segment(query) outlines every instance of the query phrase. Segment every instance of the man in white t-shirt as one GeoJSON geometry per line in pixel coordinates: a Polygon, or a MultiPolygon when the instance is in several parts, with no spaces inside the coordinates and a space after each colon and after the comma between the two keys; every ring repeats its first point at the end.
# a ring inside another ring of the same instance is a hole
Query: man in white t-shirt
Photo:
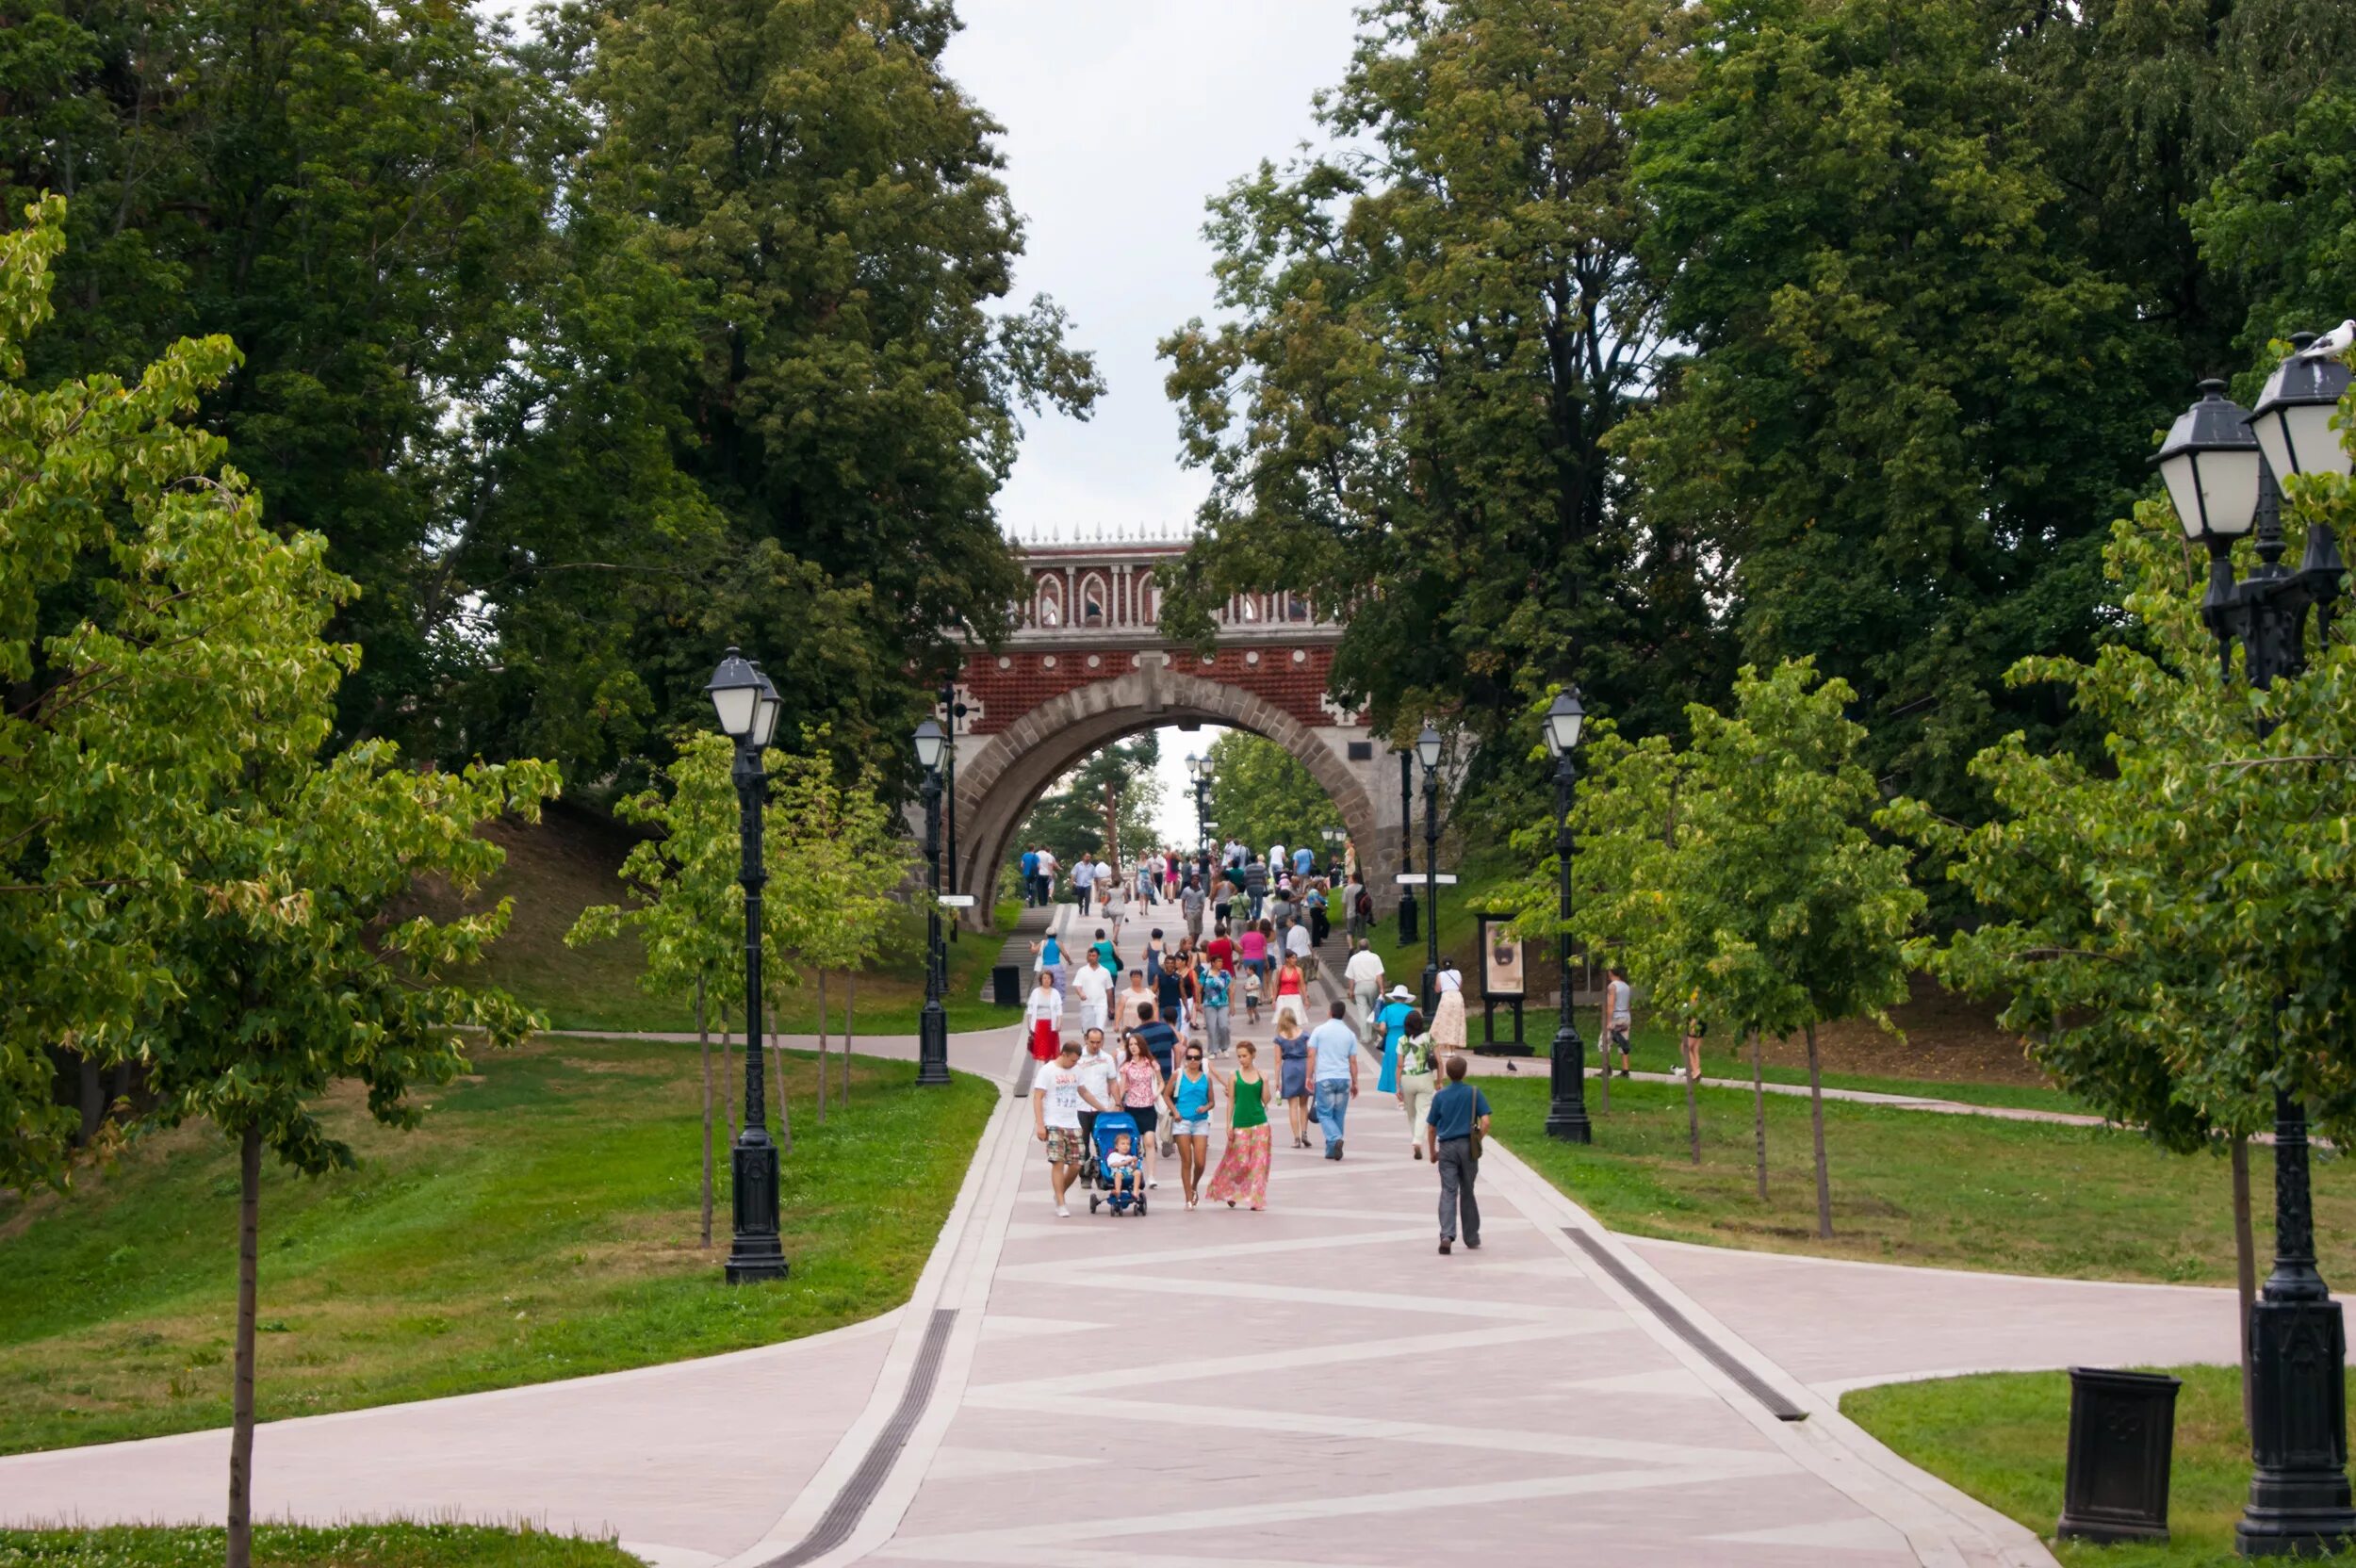
{"type": "Polygon", "coordinates": [[[1609,971],[1604,1007],[1605,1025],[1601,1043],[1604,1071],[1611,1071],[1610,1053],[1615,1044],[1620,1055],[1620,1075],[1625,1078],[1629,1073],[1629,1047],[1632,1025],[1632,989],[1623,971],[1615,966],[1609,971]]]}
{"type": "Polygon", "coordinates": [[[1305,975],[1314,978],[1316,972],[1314,948],[1306,920],[1296,919],[1285,932],[1284,942],[1285,954],[1299,962],[1305,975]]]}
{"type": "Polygon", "coordinates": [[[1085,1162],[1087,1143],[1081,1121],[1083,1106],[1100,1113],[1108,1106],[1087,1089],[1078,1068],[1080,1054],[1077,1043],[1066,1039],[1055,1063],[1039,1069],[1032,1095],[1037,1137],[1045,1146],[1057,1217],[1070,1217],[1065,1196],[1085,1162]]]}
{"type": "MultiPolygon", "coordinates": [[[[1085,1032],[1083,1052],[1076,1065],[1084,1093],[1094,1097],[1108,1108],[1116,1103],[1113,1086],[1118,1074],[1118,1064],[1111,1052],[1104,1047],[1104,1032],[1100,1028],[1089,1028],[1085,1032]]],[[[1079,1113],[1085,1151],[1092,1152],[1096,1110],[1084,1109],[1079,1113]]]]}
{"type": "Polygon", "coordinates": [[[1074,974],[1071,984],[1072,992],[1080,1000],[1082,1030],[1103,1030],[1108,1022],[1108,1004],[1112,989],[1112,976],[1102,965],[1097,948],[1091,946],[1086,951],[1082,966],[1074,974]]]}
{"type": "Polygon", "coordinates": [[[1345,967],[1344,975],[1359,1015],[1358,1030],[1361,1041],[1371,1044],[1377,1035],[1376,1016],[1380,1008],[1385,975],[1384,966],[1366,939],[1361,937],[1355,943],[1355,950],[1345,967]]]}

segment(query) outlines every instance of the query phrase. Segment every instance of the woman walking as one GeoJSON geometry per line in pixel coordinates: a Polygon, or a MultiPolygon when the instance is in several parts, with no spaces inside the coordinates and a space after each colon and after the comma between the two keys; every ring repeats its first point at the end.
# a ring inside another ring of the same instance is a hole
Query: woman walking
{"type": "Polygon", "coordinates": [[[1060,1025],[1064,1009],[1063,998],[1051,982],[1047,970],[1040,969],[1026,1004],[1024,1019],[1029,1032],[1031,1054],[1042,1063],[1055,1060],[1060,1049],[1060,1025]]]}
{"type": "Polygon", "coordinates": [[[1275,988],[1277,1017],[1282,1020],[1289,1010],[1296,1019],[1305,1020],[1306,1012],[1305,988],[1306,977],[1297,957],[1287,955],[1278,972],[1275,988]]]}
{"type": "Polygon", "coordinates": [[[1158,1117],[1156,1103],[1162,1097],[1163,1082],[1160,1070],[1145,1042],[1134,1033],[1124,1038],[1124,1058],[1119,1070],[1121,1108],[1135,1119],[1145,1162],[1149,1187],[1156,1186],[1158,1117]]]}
{"type": "Polygon", "coordinates": [[[1434,1088],[1434,1043],[1421,1010],[1412,1010],[1407,1016],[1397,1054],[1396,1098],[1406,1113],[1412,1157],[1419,1161],[1424,1158],[1424,1118],[1434,1088]]]}
{"type": "Polygon", "coordinates": [[[1454,961],[1445,960],[1437,977],[1438,999],[1435,1012],[1429,1023],[1434,1045],[1443,1053],[1464,1051],[1466,1043],[1466,1013],[1462,990],[1463,977],[1454,961]]]}
{"type": "Polygon", "coordinates": [[[1200,1040],[1191,1040],[1186,1047],[1182,1069],[1168,1081],[1165,1098],[1172,1118],[1171,1131],[1180,1163],[1182,1184],[1187,1209],[1196,1207],[1200,1182],[1206,1171],[1211,1112],[1217,1102],[1216,1081],[1204,1068],[1204,1050],[1200,1040]]]}
{"type": "Polygon", "coordinates": [[[1207,1188],[1207,1196],[1233,1208],[1240,1198],[1256,1213],[1265,1209],[1271,1153],[1271,1138],[1265,1101],[1266,1081],[1256,1070],[1254,1046],[1246,1040],[1237,1044],[1238,1067],[1229,1084],[1227,1128],[1221,1161],[1207,1188]]]}
{"type": "Polygon", "coordinates": [[[1310,1120],[1310,1083],[1308,1075],[1308,1042],[1291,1018],[1280,1018],[1274,1042],[1280,1061],[1280,1093],[1286,1105],[1293,1148],[1307,1148],[1306,1131],[1310,1120]]]}

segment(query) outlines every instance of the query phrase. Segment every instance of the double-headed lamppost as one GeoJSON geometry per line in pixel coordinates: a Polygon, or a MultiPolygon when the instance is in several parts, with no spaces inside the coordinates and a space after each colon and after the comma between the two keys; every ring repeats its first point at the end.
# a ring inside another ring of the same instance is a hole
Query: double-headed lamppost
{"type": "MultiPolygon", "coordinates": [[[[2331,418],[2350,380],[2347,367],[2306,351],[2315,339],[2304,333],[2294,338],[2295,351],[2271,376],[2253,414],[2225,399],[2222,382],[2203,382],[2201,400],[2176,421],[2156,458],[2184,532],[2207,547],[2211,564],[2202,614],[2217,642],[2222,672],[2230,672],[2233,643],[2243,645],[2247,678],[2259,689],[2303,670],[2305,623],[2315,611],[2324,636],[2345,573],[2334,537],[2319,518],[2311,526],[2299,568],[2284,569],[2277,475],[2351,471],[2351,458],[2331,429],[2331,418]],[[2254,531],[2259,564],[2248,579],[2235,581],[2231,558],[2233,541],[2254,531]]],[[[2275,1112],[2276,1247],[2272,1268],[2248,1318],[2253,1478],[2235,1540],[2243,1556],[2308,1556],[2341,1547],[2356,1535],[2347,1463],[2344,1322],[2316,1267],[2310,1197],[2306,1106],[2292,1093],[2277,1091],[2275,1112]]]]}
{"type": "Polygon", "coordinates": [[[1592,1142],[1592,1129],[1584,1101],[1584,1047],[1575,1024],[1572,989],[1573,860],[1576,845],[1571,821],[1576,781],[1574,752],[1583,727],[1583,707],[1575,688],[1558,694],[1545,719],[1546,743],[1556,759],[1555,810],[1557,828],[1559,918],[1558,954],[1561,981],[1561,1014],[1550,1060],[1551,1104],[1545,1130],[1554,1137],[1583,1144],[1592,1142]]]}
{"type": "Polygon", "coordinates": [[[740,799],[741,884],[744,890],[746,1041],[743,1127],[731,1152],[733,1239],[724,1276],[730,1284],[785,1278],[789,1270],[779,1236],[778,1152],[766,1128],[763,1067],[759,1043],[763,1037],[761,972],[762,808],[767,780],[760,760],[775,730],[782,702],[770,680],[732,645],[707,687],[723,730],[737,743],[732,776],[740,799]]]}
{"type": "Polygon", "coordinates": [[[1194,790],[1198,813],[1199,834],[1199,870],[1203,890],[1208,898],[1213,858],[1211,841],[1211,794],[1213,784],[1213,764],[1208,757],[1196,758],[1190,755],[1187,764],[1194,776],[1194,790]]]}
{"type": "Polygon", "coordinates": [[[926,825],[925,851],[933,896],[927,907],[927,945],[926,999],[920,1020],[918,1085],[947,1086],[951,1080],[947,1065],[947,1030],[943,1000],[946,985],[946,961],[940,900],[942,890],[941,829],[942,791],[941,772],[945,737],[939,724],[929,716],[921,722],[912,737],[916,757],[924,776],[922,791],[926,825]]]}
{"type": "Polygon", "coordinates": [[[1417,739],[1415,749],[1423,768],[1423,798],[1425,810],[1426,886],[1424,919],[1427,940],[1427,965],[1423,975],[1422,1004],[1428,1018],[1435,1006],[1438,966],[1437,924],[1438,919],[1436,867],[1438,836],[1437,797],[1437,772],[1442,751],[1442,739],[1435,728],[1427,724],[1417,739]]]}

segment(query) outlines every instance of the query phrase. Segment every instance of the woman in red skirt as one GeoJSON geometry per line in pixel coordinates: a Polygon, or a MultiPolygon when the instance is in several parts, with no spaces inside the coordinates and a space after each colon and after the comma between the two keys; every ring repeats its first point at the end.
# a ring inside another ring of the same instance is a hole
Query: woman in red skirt
{"type": "Polygon", "coordinates": [[[1029,998],[1024,1016],[1029,1034],[1031,1054],[1041,1062],[1055,1060],[1060,1051],[1060,1024],[1063,1012],[1063,1001],[1045,970],[1040,970],[1035,979],[1035,988],[1029,998]]]}

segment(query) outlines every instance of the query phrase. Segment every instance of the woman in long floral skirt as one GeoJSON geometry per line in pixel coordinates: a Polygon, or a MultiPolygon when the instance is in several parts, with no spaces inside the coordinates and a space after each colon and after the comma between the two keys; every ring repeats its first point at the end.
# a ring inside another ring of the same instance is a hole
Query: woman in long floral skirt
{"type": "Polygon", "coordinates": [[[1256,1050],[1251,1041],[1237,1041],[1235,1048],[1239,1065],[1228,1084],[1226,1136],[1221,1159],[1206,1190],[1206,1196],[1232,1208],[1242,1199],[1253,1212],[1265,1209],[1271,1157],[1271,1133],[1267,1115],[1267,1080],[1255,1070],[1256,1050]]]}

